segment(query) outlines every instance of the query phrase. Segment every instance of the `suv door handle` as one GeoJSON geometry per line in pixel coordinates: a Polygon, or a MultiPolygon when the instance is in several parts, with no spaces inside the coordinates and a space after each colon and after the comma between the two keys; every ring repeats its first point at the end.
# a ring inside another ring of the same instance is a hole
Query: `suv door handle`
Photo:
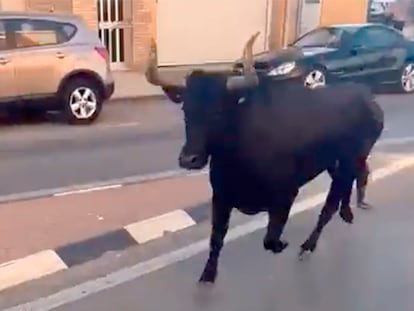
{"type": "Polygon", "coordinates": [[[65,57],[65,54],[61,52],[56,52],[56,57],[61,59],[65,57]]]}
{"type": "Polygon", "coordinates": [[[0,64],[3,65],[4,65],[10,62],[11,61],[5,58],[1,57],[0,58],[0,64]]]}

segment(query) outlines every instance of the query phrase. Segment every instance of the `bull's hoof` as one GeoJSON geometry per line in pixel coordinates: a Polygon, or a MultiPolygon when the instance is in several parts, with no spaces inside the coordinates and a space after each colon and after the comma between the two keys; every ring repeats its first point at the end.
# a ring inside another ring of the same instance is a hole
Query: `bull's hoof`
{"type": "Polygon", "coordinates": [[[344,222],[349,223],[347,224],[352,224],[354,219],[354,216],[350,207],[342,207],[340,210],[340,216],[344,222]]]}
{"type": "Polygon", "coordinates": [[[217,276],[217,268],[212,267],[210,266],[206,266],[199,280],[199,283],[202,284],[209,284],[207,283],[213,284],[215,283],[217,276]]]}
{"type": "Polygon", "coordinates": [[[365,202],[361,202],[357,204],[357,206],[359,209],[368,210],[372,209],[372,205],[365,202]]]}
{"type": "Polygon", "coordinates": [[[311,240],[307,240],[306,242],[301,245],[301,249],[298,256],[300,260],[306,259],[305,258],[316,250],[316,246],[317,246],[316,242],[310,241],[311,240]]]}
{"type": "Polygon", "coordinates": [[[285,241],[279,240],[276,241],[271,239],[265,239],[263,245],[264,245],[264,249],[272,252],[275,254],[277,254],[282,253],[285,248],[289,245],[289,243],[285,241]]]}

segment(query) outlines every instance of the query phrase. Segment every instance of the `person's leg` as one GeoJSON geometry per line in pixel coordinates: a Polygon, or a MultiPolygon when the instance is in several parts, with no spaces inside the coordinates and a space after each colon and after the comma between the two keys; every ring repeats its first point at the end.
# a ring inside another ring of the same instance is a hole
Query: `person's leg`
{"type": "Polygon", "coordinates": [[[363,209],[367,209],[372,208],[370,204],[366,203],[365,199],[366,193],[366,189],[368,184],[369,176],[370,173],[368,165],[366,160],[364,164],[361,168],[358,173],[357,180],[356,179],[357,193],[357,207],[363,209]]]}

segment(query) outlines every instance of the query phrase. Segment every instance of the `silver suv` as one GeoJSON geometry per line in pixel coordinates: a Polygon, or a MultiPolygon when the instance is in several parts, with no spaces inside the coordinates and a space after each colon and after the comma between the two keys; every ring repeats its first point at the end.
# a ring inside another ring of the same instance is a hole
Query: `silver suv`
{"type": "Polygon", "coordinates": [[[71,124],[88,124],[95,120],[100,113],[104,102],[111,97],[114,91],[114,80],[111,72],[107,50],[98,37],[97,33],[87,28],[80,17],[73,15],[68,15],[13,12],[0,12],[0,106],[12,108],[31,105],[47,109],[57,109],[63,112],[66,121],[71,124]]]}

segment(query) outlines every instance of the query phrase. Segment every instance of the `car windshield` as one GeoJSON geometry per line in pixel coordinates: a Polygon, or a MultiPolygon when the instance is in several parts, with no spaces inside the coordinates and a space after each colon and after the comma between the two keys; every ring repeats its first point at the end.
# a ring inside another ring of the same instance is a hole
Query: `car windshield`
{"type": "Polygon", "coordinates": [[[302,48],[305,47],[338,47],[341,41],[341,39],[345,31],[343,29],[333,28],[319,28],[308,33],[301,37],[295,42],[291,46],[302,48]]]}

